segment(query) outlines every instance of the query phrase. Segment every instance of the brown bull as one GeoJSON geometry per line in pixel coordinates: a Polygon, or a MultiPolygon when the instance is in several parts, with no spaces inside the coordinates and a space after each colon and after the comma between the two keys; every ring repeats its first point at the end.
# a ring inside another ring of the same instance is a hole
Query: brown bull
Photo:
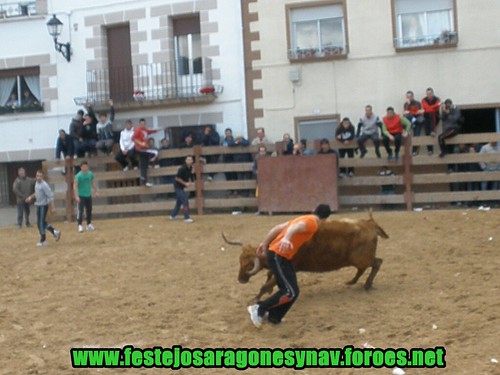
{"type": "MultiPolygon", "coordinates": [[[[369,291],[383,261],[381,258],[376,257],[377,237],[388,238],[384,230],[374,221],[370,211],[370,220],[356,220],[346,219],[329,221],[320,224],[317,232],[312,239],[303,245],[292,260],[296,271],[317,272],[325,272],[337,270],[344,267],[353,266],[357,268],[357,273],[347,284],[354,285],[367,269],[371,267],[371,271],[365,283],[364,288],[369,291]]],[[[241,283],[247,283],[251,277],[263,269],[268,269],[266,256],[257,257],[256,252],[257,246],[251,245],[244,245],[240,257],[240,268],[237,280],[241,283]]],[[[264,293],[271,293],[277,281],[269,270],[266,282],[261,288],[254,300],[258,301],[264,293]]],[[[242,242],[228,241],[222,233],[225,241],[230,244],[242,246],[242,242]]]]}

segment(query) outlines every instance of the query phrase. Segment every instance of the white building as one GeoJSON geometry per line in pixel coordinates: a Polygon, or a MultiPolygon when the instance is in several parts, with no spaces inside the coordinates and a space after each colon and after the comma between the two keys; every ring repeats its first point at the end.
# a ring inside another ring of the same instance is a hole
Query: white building
{"type": "Polygon", "coordinates": [[[461,108],[465,118],[465,132],[500,130],[500,75],[495,73],[500,59],[500,42],[498,24],[500,13],[500,0],[272,0],[244,0],[243,7],[245,38],[246,64],[251,67],[247,76],[247,99],[249,128],[263,126],[271,139],[280,140],[284,132],[290,133],[294,139],[324,136],[332,139],[339,118],[348,117],[356,124],[366,104],[372,104],[377,115],[384,115],[387,107],[392,106],[401,114],[406,91],[413,90],[418,101],[424,98],[426,87],[431,87],[441,99],[451,98],[461,108]]]}
{"type": "MultiPolygon", "coordinates": [[[[32,1],[0,0],[0,33],[2,37],[2,47],[0,55],[0,126],[2,130],[0,141],[0,203],[6,203],[12,181],[19,166],[33,167],[44,159],[53,159],[58,129],[68,130],[71,119],[86,101],[91,102],[97,111],[107,109],[107,101],[110,97],[114,100],[116,113],[115,126],[119,129],[125,119],[136,121],[143,116],[151,128],[168,128],[167,136],[178,137],[181,128],[213,124],[221,135],[226,127],[232,128],[235,133],[247,134],[241,15],[240,3],[232,0],[42,0],[32,1]],[[70,43],[70,61],[57,51],[46,24],[54,15],[64,24],[57,42],[63,44],[70,43]],[[14,105],[8,102],[11,93],[21,98],[25,92],[40,105],[28,105],[23,101],[14,105]]],[[[157,140],[163,137],[165,133],[159,132],[157,140]]]]}

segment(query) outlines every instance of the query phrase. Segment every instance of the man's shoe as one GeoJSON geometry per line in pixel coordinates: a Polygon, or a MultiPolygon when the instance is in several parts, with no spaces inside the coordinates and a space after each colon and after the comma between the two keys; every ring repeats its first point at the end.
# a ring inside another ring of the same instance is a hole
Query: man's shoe
{"type": "Polygon", "coordinates": [[[60,231],[55,229],[54,231],[54,235],[55,241],[59,241],[61,237],[61,233],[60,231]]]}
{"type": "Polygon", "coordinates": [[[37,247],[44,247],[48,244],[46,243],[48,242],[45,241],[37,243],[37,247]]]}
{"type": "Polygon", "coordinates": [[[353,177],[354,176],[354,172],[349,172],[348,175],[349,177],[353,177]]]}
{"type": "Polygon", "coordinates": [[[29,223],[27,223],[26,226],[27,228],[31,228],[33,226],[29,223]]]}
{"type": "Polygon", "coordinates": [[[446,153],[445,152],[441,152],[439,155],[440,159],[441,158],[445,157],[446,153]]]}
{"type": "Polygon", "coordinates": [[[183,220],[185,221],[183,222],[188,223],[192,223],[195,221],[193,219],[189,218],[183,220]]]}
{"type": "Polygon", "coordinates": [[[364,156],[368,153],[366,152],[368,151],[365,150],[361,151],[360,158],[364,158],[364,156]]]}
{"type": "Polygon", "coordinates": [[[261,318],[258,314],[258,307],[260,307],[256,304],[247,307],[247,310],[250,315],[250,318],[255,327],[260,328],[262,324],[262,316],[261,318]]]}
{"type": "Polygon", "coordinates": [[[78,225],[78,232],[81,233],[84,231],[83,226],[82,225],[78,225]]]}
{"type": "Polygon", "coordinates": [[[125,172],[129,170],[129,166],[127,166],[123,168],[123,172],[125,172]]]}
{"type": "Polygon", "coordinates": [[[149,188],[153,186],[153,184],[149,182],[147,182],[143,185],[149,188]]]}
{"type": "Polygon", "coordinates": [[[92,224],[88,224],[87,227],[87,231],[94,231],[95,229],[95,228],[92,224]]]}
{"type": "Polygon", "coordinates": [[[169,219],[173,221],[176,220],[177,220],[177,218],[173,216],[169,216],[169,219]]]}

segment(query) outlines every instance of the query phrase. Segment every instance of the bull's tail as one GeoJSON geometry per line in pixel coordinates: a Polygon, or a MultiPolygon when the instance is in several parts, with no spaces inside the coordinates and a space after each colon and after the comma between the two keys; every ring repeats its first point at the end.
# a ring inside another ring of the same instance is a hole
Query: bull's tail
{"type": "Polygon", "coordinates": [[[377,224],[373,218],[372,211],[372,210],[370,207],[369,214],[370,221],[372,221],[374,225],[378,236],[382,238],[387,239],[389,238],[388,234],[384,231],[384,229],[377,224]]]}

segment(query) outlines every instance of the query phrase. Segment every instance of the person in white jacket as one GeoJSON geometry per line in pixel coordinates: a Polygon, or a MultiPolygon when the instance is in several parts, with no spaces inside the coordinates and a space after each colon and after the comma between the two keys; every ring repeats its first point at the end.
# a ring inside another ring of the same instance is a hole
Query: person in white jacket
{"type": "MultiPolygon", "coordinates": [[[[497,142],[493,141],[486,144],[482,146],[479,153],[482,154],[494,154],[500,152],[497,145],[497,142]]],[[[500,162],[490,161],[492,162],[480,162],[480,166],[483,171],[493,172],[500,171],[500,162]]],[[[498,190],[499,186],[499,181],[481,181],[481,190],[488,190],[488,185],[490,185],[491,190],[498,190]]]]}
{"type": "Polygon", "coordinates": [[[121,131],[120,136],[120,148],[115,158],[115,159],[122,167],[123,171],[127,171],[131,165],[134,169],[138,167],[138,162],[135,149],[135,145],[131,138],[134,133],[134,129],[132,127],[132,121],[128,119],[125,123],[125,128],[121,131]]]}

